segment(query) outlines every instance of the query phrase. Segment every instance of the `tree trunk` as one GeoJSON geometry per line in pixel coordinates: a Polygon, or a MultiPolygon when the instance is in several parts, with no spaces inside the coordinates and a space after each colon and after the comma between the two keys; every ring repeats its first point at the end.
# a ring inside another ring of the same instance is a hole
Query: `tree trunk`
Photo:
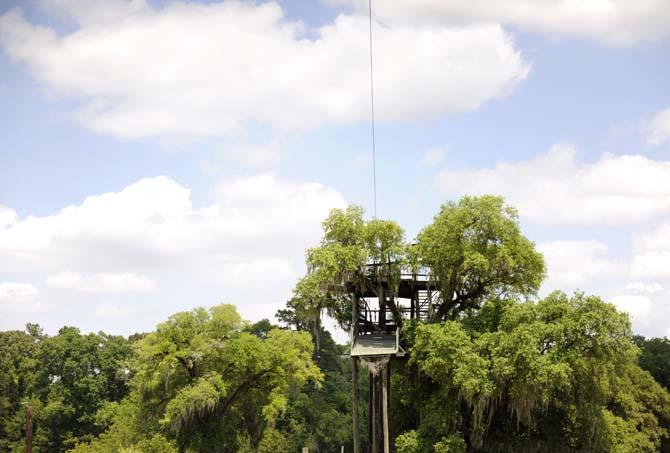
{"type": "Polygon", "coordinates": [[[33,432],[33,410],[31,406],[27,404],[26,409],[26,450],[25,448],[26,453],[32,453],[33,449],[32,450],[33,432]]]}
{"type": "Polygon", "coordinates": [[[321,311],[322,310],[318,309],[316,314],[315,321],[315,331],[316,355],[318,356],[320,352],[320,341],[321,319],[321,311]]]}

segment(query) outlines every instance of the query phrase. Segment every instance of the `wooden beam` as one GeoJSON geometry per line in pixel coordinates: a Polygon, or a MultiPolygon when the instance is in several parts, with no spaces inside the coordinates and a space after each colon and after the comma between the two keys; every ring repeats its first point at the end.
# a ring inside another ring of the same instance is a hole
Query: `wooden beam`
{"type": "Polygon", "coordinates": [[[388,393],[389,387],[388,383],[389,377],[387,372],[389,363],[386,363],[380,372],[382,383],[381,395],[382,399],[382,405],[381,409],[382,415],[382,419],[383,443],[384,453],[390,453],[389,436],[388,409],[388,393]]]}
{"type": "Polygon", "coordinates": [[[368,372],[369,389],[367,413],[367,436],[368,440],[367,445],[367,449],[368,453],[372,453],[373,435],[373,414],[374,384],[373,386],[374,380],[373,375],[371,371],[368,372]]]}
{"type": "Polygon", "coordinates": [[[359,393],[358,383],[359,377],[359,357],[352,357],[352,411],[353,433],[353,453],[360,453],[360,444],[359,421],[359,409],[358,405],[359,393]]]}
{"type": "Polygon", "coordinates": [[[372,418],[372,438],[371,453],[378,453],[378,421],[377,398],[377,391],[376,378],[375,374],[371,370],[370,374],[371,384],[371,405],[370,410],[372,418]]]}
{"type": "MultiPolygon", "coordinates": [[[[359,357],[352,357],[352,399],[353,447],[354,453],[360,453],[359,413],[359,405],[358,407],[359,393],[358,383],[359,379],[359,357]]],[[[353,349],[354,342],[358,334],[358,329],[359,307],[360,301],[357,293],[355,294],[353,300],[352,306],[351,343],[351,348],[353,349]]]]}

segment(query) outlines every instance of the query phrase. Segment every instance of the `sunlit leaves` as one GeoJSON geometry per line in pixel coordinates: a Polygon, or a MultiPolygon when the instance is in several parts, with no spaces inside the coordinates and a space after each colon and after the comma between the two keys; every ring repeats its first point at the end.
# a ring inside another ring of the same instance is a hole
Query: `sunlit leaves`
{"type": "Polygon", "coordinates": [[[478,197],[465,196],[458,202],[448,202],[442,206],[439,214],[435,216],[433,223],[427,226],[418,234],[416,246],[412,250],[413,260],[417,266],[427,269],[438,281],[443,304],[436,318],[442,318],[451,312],[479,306],[483,300],[503,294],[512,295],[531,295],[539,288],[545,273],[544,261],[531,242],[520,233],[516,210],[505,205],[501,197],[485,195],[478,197]]]}
{"type": "Polygon", "coordinates": [[[471,425],[470,440],[478,448],[486,444],[487,435],[499,442],[514,442],[515,430],[491,435],[500,428],[492,424],[493,417],[502,412],[516,421],[517,429],[533,431],[547,422],[545,418],[551,412],[554,422],[565,431],[561,448],[579,448],[599,451],[626,436],[638,437],[638,451],[655,451],[665,433],[664,427],[670,419],[670,397],[651,377],[636,366],[636,350],[631,341],[629,318],[597,297],[577,294],[570,298],[561,293],[554,293],[537,303],[489,301],[479,313],[485,320],[454,321],[417,326],[411,351],[410,365],[414,365],[431,381],[439,385],[440,391],[466,402],[470,412],[471,425]]]}

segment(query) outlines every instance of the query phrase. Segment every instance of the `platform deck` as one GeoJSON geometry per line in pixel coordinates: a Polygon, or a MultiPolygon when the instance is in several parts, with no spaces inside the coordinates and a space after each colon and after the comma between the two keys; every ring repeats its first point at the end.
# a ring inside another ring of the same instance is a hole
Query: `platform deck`
{"type": "Polygon", "coordinates": [[[351,356],[361,356],[394,355],[399,352],[395,333],[372,333],[374,334],[359,335],[356,339],[351,352],[351,356]]]}

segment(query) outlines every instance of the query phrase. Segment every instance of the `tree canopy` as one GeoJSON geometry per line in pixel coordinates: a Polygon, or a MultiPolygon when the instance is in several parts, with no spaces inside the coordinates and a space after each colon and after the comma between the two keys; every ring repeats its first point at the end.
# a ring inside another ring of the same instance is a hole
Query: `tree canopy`
{"type": "Polygon", "coordinates": [[[414,262],[420,267],[427,269],[439,285],[441,303],[434,315],[434,320],[451,319],[461,311],[478,307],[486,298],[503,296],[532,296],[539,288],[545,275],[545,267],[542,255],[536,251],[533,243],[521,234],[515,209],[505,205],[502,197],[486,195],[478,197],[465,196],[457,202],[449,202],[443,205],[431,224],[425,227],[419,234],[411,254],[414,262]]]}
{"type": "Polygon", "coordinates": [[[400,401],[408,401],[406,411],[417,410],[419,444],[431,445],[456,432],[475,449],[486,451],[658,451],[670,420],[670,398],[667,392],[637,365],[638,350],[631,340],[630,323],[627,316],[596,297],[577,294],[571,298],[557,291],[536,303],[497,299],[486,302],[479,312],[466,320],[416,326],[411,333],[411,355],[406,373],[417,370],[425,379],[414,381],[405,373],[407,384],[399,386],[400,401]],[[445,404],[438,417],[420,412],[433,410],[439,404],[445,404]]]}

